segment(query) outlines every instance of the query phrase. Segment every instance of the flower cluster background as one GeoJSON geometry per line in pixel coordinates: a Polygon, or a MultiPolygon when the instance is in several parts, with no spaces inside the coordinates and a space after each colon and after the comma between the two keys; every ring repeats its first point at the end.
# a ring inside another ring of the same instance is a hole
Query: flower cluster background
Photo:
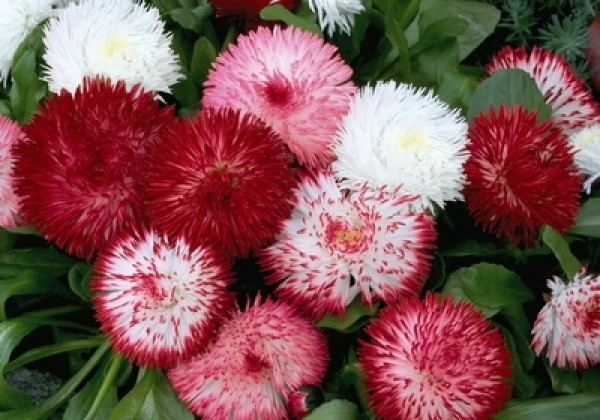
{"type": "Polygon", "coordinates": [[[600,176],[600,21],[594,20],[600,5],[596,1],[349,0],[0,0],[0,419],[356,419],[596,419],[600,415],[600,195],[596,182],[600,176]],[[25,366],[61,377],[61,387],[41,401],[35,401],[7,378],[25,366]]]}

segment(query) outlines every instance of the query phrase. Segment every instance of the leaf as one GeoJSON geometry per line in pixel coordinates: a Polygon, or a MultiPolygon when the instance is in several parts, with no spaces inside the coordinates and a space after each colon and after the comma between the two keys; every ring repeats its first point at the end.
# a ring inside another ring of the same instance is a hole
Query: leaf
{"type": "Polygon", "coordinates": [[[546,359],[544,361],[544,365],[550,377],[553,390],[558,393],[568,393],[572,394],[580,391],[580,379],[577,371],[569,368],[561,368],[549,365],[546,359]]]}
{"type": "Polygon", "coordinates": [[[2,252],[10,250],[14,245],[17,239],[17,235],[14,234],[2,228],[0,228],[0,252],[2,252]]]}
{"type": "Polygon", "coordinates": [[[504,307],[499,311],[500,319],[499,321],[504,321],[508,328],[512,333],[518,356],[525,371],[529,371],[533,366],[535,362],[535,356],[530,345],[531,337],[531,326],[524,309],[522,305],[518,303],[514,303],[504,307]]]}
{"type": "Polygon", "coordinates": [[[581,390],[584,392],[594,392],[600,395],[600,367],[599,365],[586,369],[581,372],[581,390]]]}
{"type": "Polygon", "coordinates": [[[589,420],[597,420],[600,412],[600,394],[596,393],[578,393],[566,396],[560,396],[547,398],[533,399],[527,401],[514,403],[504,410],[496,414],[494,420],[562,420],[566,419],[589,420]]]}
{"type": "Polygon", "coordinates": [[[90,301],[92,293],[89,286],[90,281],[93,274],[93,268],[91,264],[87,262],[79,262],[72,266],[68,273],[68,282],[72,292],[85,301],[90,301]]]}
{"type": "Polygon", "coordinates": [[[21,124],[27,123],[36,110],[38,103],[47,94],[47,87],[37,75],[37,65],[35,52],[31,51],[27,51],[13,63],[12,72],[11,72],[13,81],[9,93],[9,98],[13,117],[21,124]]]}
{"type": "Polygon", "coordinates": [[[52,293],[59,294],[67,292],[63,287],[42,273],[29,270],[23,270],[19,276],[11,279],[0,280],[0,321],[7,320],[6,311],[6,303],[9,298],[14,296],[21,295],[46,294],[52,293]]]}
{"type": "Polygon", "coordinates": [[[152,387],[140,410],[139,414],[134,420],[145,420],[149,419],[156,420],[193,420],[194,416],[189,412],[187,408],[175,395],[168,381],[162,373],[156,373],[152,387]]]}
{"type": "Polygon", "coordinates": [[[71,267],[76,261],[63,253],[59,252],[53,247],[45,248],[14,249],[0,253],[0,266],[5,265],[19,268],[23,270],[27,269],[42,273],[49,277],[57,277],[67,273],[71,267]]]}
{"type": "Polygon", "coordinates": [[[189,76],[194,82],[200,86],[204,83],[210,68],[217,55],[217,53],[212,43],[205,37],[200,37],[194,45],[190,66],[190,71],[189,76]]]}
{"type": "Polygon", "coordinates": [[[448,69],[448,71],[444,72],[439,80],[439,84],[437,92],[440,98],[454,108],[461,108],[466,115],[467,105],[480,82],[475,78],[473,76],[467,75],[448,69]]]}
{"type": "MultiPolygon", "coordinates": [[[[99,369],[92,378],[88,380],[83,388],[70,399],[65,412],[63,416],[63,420],[81,420],[84,414],[89,412],[96,396],[99,392],[105,378],[105,373],[103,369],[99,369]]],[[[117,388],[113,385],[106,394],[96,412],[92,417],[85,416],[85,420],[102,420],[108,418],[112,409],[117,403],[117,388]]]]}
{"type": "Polygon", "coordinates": [[[144,402],[148,396],[153,386],[157,376],[161,372],[151,369],[141,370],[139,377],[141,377],[133,388],[119,401],[110,414],[109,420],[132,419],[137,417],[144,402]]]}
{"type": "Polygon", "coordinates": [[[361,303],[360,299],[355,299],[346,307],[346,311],[343,319],[336,315],[326,315],[317,322],[316,326],[322,328],[329,328],[338,331],[346,331],[361,318],[364,316],[373,316],[377,311],[378,305],[376,304],[370,307],[361,303]]]}
{"type": "Polygon", "coordinates": [[[572,279],[582,266],[581,262],[573,255],[568,244],[560,233],[551,227],[546,225],[542,230],[542,240],[553,252],[560,264],[563,271],[569,279],[572,279]]]}
{"type": "Polygon", "coordinates": [[[498,249],[493,243],[484,243],[473,240],[467,240],[456,245],[446,250],[442,251],[442,255],[445,257],[455,257],[486,256],[491,256],[503,254],[503,251],[498,249]]]}
{"type": "Polygon", "coordinates": [[[312,20],[295,15],[289,10],[280,4],[275,4],[261,9],[260,15],[261,19],[269,21],[281,21],[289,25],[292,25],[321,36],[322,35],[320,27],[312,20]]]}
{"type": "Polygon", "coordinates": [[[358,419],[359,415],[358,407],[353,403],[347,400],[335,399],[321,405],[312,411],[309,415],[304,418],[304,420],[351,420],[358,419]]]}
{"type": "Polygon", "coordinates": [[[418,55],[417,59],[419,66],[419,74],[427,76],[425,83],[430,84],[436,84],[442,79],[443,75],[449,72],[458,71],[458,50],[456,40],[452,38],[447,38],[441,40],[433,46],[422,52],[418,55]]]}
{"type": "Polygon", "coordinates": [[[202,27],[206,19],[212,15],[213,11],[212,6],[205,4],[207,5],[200,5],[194,8],[177,8],[170,10],[170,15],[173,20],[179,24],[183,28],[198,33],[202,32],[202,27]]]}
{"type": "Polygon", "coordinates": [[[511,354],[511,364],[513,372],[512,383],[513,381],[513,393],[516,398],[521,399],[528,399],[535,395],[537,388],[536,380],[526,372],[519,355],[519,351],[513,334],[505,328],[499,325],[499,327],[505,337],[505,341],[511,354]]]}
{"type": "Polygon", "coordinates": [[[584,202],[578,213],[575,224],[569,229],[568,233],[589,237],[600,238],[600,198],[594,197],[596,198],[590,198],[584,202]]]}

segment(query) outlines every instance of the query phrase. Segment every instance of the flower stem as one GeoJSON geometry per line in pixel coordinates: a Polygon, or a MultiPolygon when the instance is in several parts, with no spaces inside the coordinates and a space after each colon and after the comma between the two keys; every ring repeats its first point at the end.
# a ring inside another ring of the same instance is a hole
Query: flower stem
{"type": "Polygon", "coordinates": [[[112,361],[110,367],[94,400],[84,420],[89,420],[93,418],[97,412],[105,397],[108,391],[113,384],[121,366],[124,360],[120,355],[114,354],[112,356],[112,361]]]}

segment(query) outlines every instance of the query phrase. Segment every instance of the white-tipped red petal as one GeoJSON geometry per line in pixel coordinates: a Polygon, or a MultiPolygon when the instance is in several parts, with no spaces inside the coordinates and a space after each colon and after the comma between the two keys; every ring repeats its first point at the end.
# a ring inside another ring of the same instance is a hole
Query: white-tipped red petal
{"type": "Polygon", "coordinates": [[[24,134],[18,123],[0,114],[0,227],[5,228],[13,228],[22,222],[19,213],[19,199],[15,192],[13,176],[13,159],[12,146],[17,142],[24,138],[24,134]]]}

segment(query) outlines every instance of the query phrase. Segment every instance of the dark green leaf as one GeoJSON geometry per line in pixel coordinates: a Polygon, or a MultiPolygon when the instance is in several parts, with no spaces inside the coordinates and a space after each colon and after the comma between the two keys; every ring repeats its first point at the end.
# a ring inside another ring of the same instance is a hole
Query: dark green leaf
{"type": "Polygon", "coordinates": [[[89,283],[93,273],[93,268],[91,264],[86,262],[79,262],[72,266],[68,273],[68,282],[72,291],[84,301],[89,301],[91,297],[92,293],[89,287],[89,283]]]}
{"type": "Polygon", "coordinates": [[[485,242],[480,242],[473,240],[468,240],[455,245],[455,246],[443,251],[442,254],[445,257],[460,257],[479,256],[477,257],[500,255],[504,252],[498,249],[494,244],[485,242]]]}
{"type": "Polygon", "coordinates": [[[194,45],[190,66],[189,78],[201,87],[206,78],[210,68],[217,55],[217,53],[212,43],[205,37],[200,37],[194,45]]]}
{"type": "Polygon", "coordinates": [[[170,15],[174,21],[178,23],[183,28],[198,33],[200,33],[205,20],[213,14],[213,8],[209,5],[201,5],[192,9],[180,8],[173,9],[170,11],[170,15]]]}
{"type": "Polygon", "coordinates": [[[513,376],[512,380],[513,384],[513,393],[517,399],[526,399],[530,398],[534,395],[538,387],[535,379],[527,373],[521,361],[515,339],[512,333],[500,325],[499,327],[505,337],[505,341],[511,354],[511,364],[513,372],[513,376]]]}
{"type": "Polygon", "coordinates": [[[37,65],[35,52],[31,51],[27,51],[13,63],[12,72],[13,81],[9,93],[9,97],[13,116],[21,124],[28,122],[30,118],[36,111],[38,102],[47,94],[47,85],[41,81],[37,74],[37,65]]]}
{"type": "Polygon", "coordinates": [[[494,416],[494,420],[562,420],[566,419],[589,420],[597,420],[600,412],[600,394],[596,393],[579,393],[566,396],[561,396],[548,398],[532,399],[528,401],[514,403],[504,410],[494,416]]]}
{"type": "Polygon", "coordinates": [[[23,270],[27,269],[45,274],[49,277],[57,277],[67,273],[71,267],[76,261],[52,247],[46,248],[14,249],[0,253],[0,266],[5,265],[19,267],[23,270]]]}
{"type": "Polygon", "coordinates": [[[594,392],[600,395],[600,366],[596,365],[598,366],[591,367],[581,371],[581,390],[584,392],[594,392]]]}
{"type": "Polygon", "coordinates": [[[513,303],[502,308],[499,312],[502,321],[512,333],[518,355],[525,371],[529,371],[533,367],[535,360],[535,356],[530,346],[531,338],[531,326],[522,305],[518,303],[513,303]]]}
{"type": "Polygon", "coordinates": [[[336,315],[325,315],[316,325],[317,327],[333,329],[339,331],[344,331],[348,329],[360,319],[364,316],[369,317],[374,315],[377,311],[378,305],[376,304],[370,307],[361,303],[360,299],[356,299],[346,307],[346,311],[343,319],[336,315]]]}
{"type": "Polygon", "coordinates": [[[4,229],[0,228],[0,252],[9,251],[7,250],[13,249],[12,248],[15,243],[17,239],[17,235],[14,234],[4,229]]]}
{"type": "Polygon", "coordinates": [[[347,400],[336,399],[325,403],[318,407],[305,417],[305,420],[353,420],[359,418],[359,411],[357,406],[353,403],[347,400]]]}
{"type": "Polygon", "coordinates": [[[0,321],[7,320],[6,311],[6,303],[9,298],[14,296],[21,295],[46,294],[65,294],[64,288],[46,275],[42,273],[26,269],[21,272],[19,276],[14,278],[0,280],[0,321]]]}
{"type": "Polygon", "coordinates": [[[134,419],[138,417],[139,413],[144,402],[148,396],[154,384],[155,379],[161,372],[151,369],[147,369],[140,372],[140,378],[136,384],[118,403],[110,414],[109,420],[134,419]]]}
{"type": "Polygon", "coordinates": [[[189,79],[185,79],[172,86],[172,90],[173,94],[179,102],[182,108],[195,109],[199,106],[199,88],[194,82],[189,79]]]}
{"type": "Polygon", "coordinates": [[[12,118],[12,114],[10,108],[8,100],[4,99],[0,100],[0,114],[6,116],[10,118],[12,118]]]}
{"type": "Polygon", "coordinates": [[[181,7],[181,5],[178,0],[152,0],[152,2],[159,10],[163,15],[167,15],[169,14],[171,10],[181,7]]]}
{"type": "MultiPolygon", "coordinates": [[[[461,34],[466,30],[467,24],[463,19],[452,17],[434,22],[425,28],[418,41],[414,45],[410,47],[410,54],[415,56],[421,54],[422,52],[435,47],[439,42],[454,39],[456,42],[456,37],[461,34]]],[[[458,44],[457,42],[456,64],[458,67],[458,44]]]]}
{"type": "MultiPolygon", "coordinates": [[[[103,369],[99,369],[92,378],[88,380],[83,388],[70,399],[65,412],[63,416],[63,420],[81,420],[85,414],[89,414],[89,412],[95,399],[99,392],[105,379],[105,373],[103,369]]],[[[86,415],[84,419],[95,420],[102,420],[107,419],[114,406],[117,404],[117,387],[112,384],[93,416],[86,415]]]]}
{"type": "Polygon", "coordinates": [[[159,420],[193,420],[194,416],[190,413],[186,407],[175,395],[169,383],[163,374],[157,372],[151,389],[141,408],[139,414],[134,420],[144,420],[148,419],[159,420]]]}
{"type": "Polygon", "coordinates": [[[585,236],[587,237],[600,238],[600,198],[593,197],[595,198],[590,198],[584,202],[578,213],[575,224],[569,231],[569,233],[585,236]]]}
{"type": "Polygon", "coordinates": [[[568,393],[570,394],[580,392],[580,379],[577,371],[569,368],[561,368],[549,365],[546,359],[544,363],[546,369],[550,377],[553,390],[558,393],[568,393]]]}
{"type": "Polygon", "coordinates": [[[448,71],[442,74],[437,91],[439,97],[453,107],[462,109],[465,115],[471,98],[480,82],[478,79],[470,75],[465,75],[459,72],[455,72],[450,69],[448,71]]]}
{"type": "Polygon", "coordinates": [[[436,43],[435,45],[420,53],[417,58],[420,77],[427,76],[422,80],[428,85],[437,84],[441,81],[443,76],[449,72],[458,72],[458,47],[455,39],[451,38],[445,38],[436,43]]]}
{"type": "Polygon", "coordinates": [[[260,15],[261,19],[273,21],[281,21],[289,25],[292,25],[316,34],[321,35],[320,27],[312,20],[295,15],[289,10],[280,4],[273,4],[275,5],[268,6],[261,10],[260,15]]]}
{"type": "Polygon", "coordinates": [[[579,270],[582,266],[581,262],[573,255],[568,244],[561,234],[559,234],[556,230],[549,226],[544,226],[542,232],[542,237],[543,241],[553,252],[560,264],[563,271],[570,280],[579,270]]]}

